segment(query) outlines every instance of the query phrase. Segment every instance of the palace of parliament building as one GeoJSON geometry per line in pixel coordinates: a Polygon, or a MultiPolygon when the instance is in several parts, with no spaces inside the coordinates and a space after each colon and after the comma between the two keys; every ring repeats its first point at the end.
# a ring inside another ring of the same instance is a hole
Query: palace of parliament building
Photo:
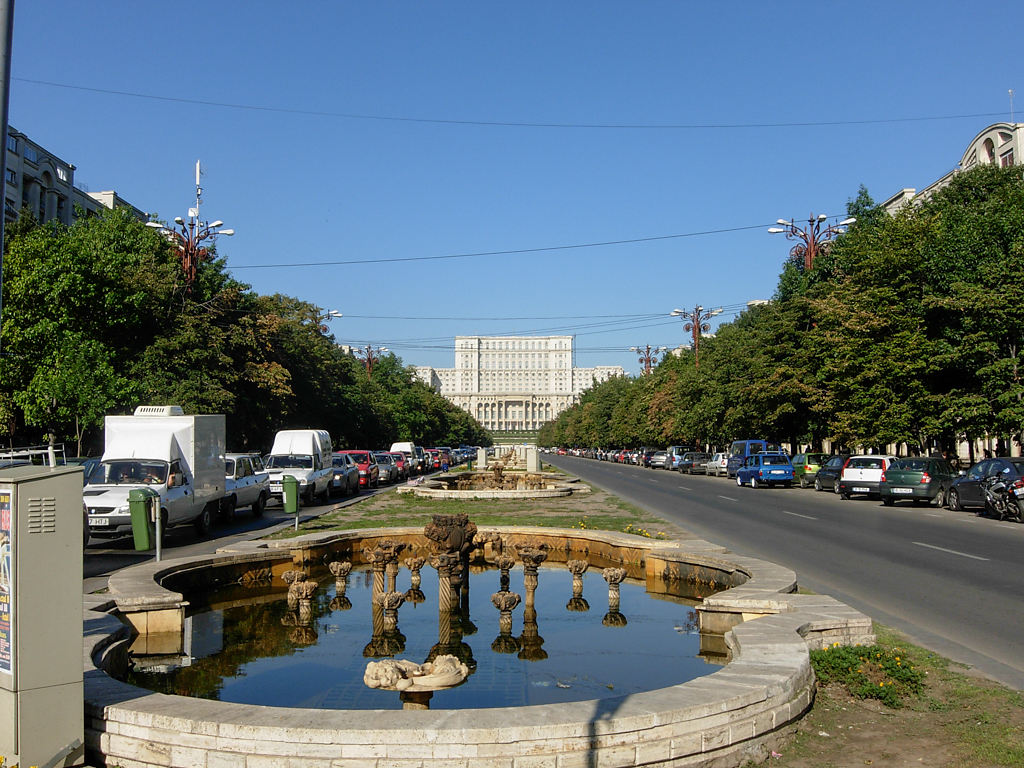
{"type": "Polygon", "coordinates": [[[475,417],[483,427],[491,431],[536,430],[574,403],[585,390],[612,377],[626,375],[622,366],[574,367],[573,336],[456,336],[455,341],[455,367],[447,369],[419,366],[415,370],[418,377],[450,401],[475,417]]]}

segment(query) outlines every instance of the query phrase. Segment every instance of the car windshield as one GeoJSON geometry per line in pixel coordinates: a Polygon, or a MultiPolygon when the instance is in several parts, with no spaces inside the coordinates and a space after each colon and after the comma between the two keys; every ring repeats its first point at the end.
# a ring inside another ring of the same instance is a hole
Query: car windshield
{"type": "Polygon", "coordinates": [[[289,454],[287,455],[273,455],[269,456],[266,463],[266,467],[270,469],[298,468],[303,469],[311,469],[313,465],[312,455],[299,455],[289,454]]]}
{"type": "Polygon", "coordinates": [[[923,458],[907,458],[895,461],[892,465],[892,469],[919,471],[926,471],[935,463],[923,458]]]}
{"type": "Polygon", "coordinates": [[[233,477],[235,473],[235,461],[232,459],[225,459],[225,472],[226,476],[233,477]]]}
{"type": "Polygon", "coordinates": [[[333,467],[343,468],[349,466],[344,456],[334,456],[332,460],[333,467]]]}
{"type": "Polygon", "coordinates": [[[780,456],[768,455],[762,455],[762,465],[787,465],[790,463],[787,457],[779,455],[780,456]]]}
{"type": "Polygon", "coordinates": [[[387,464],[393,463],[389,454],[375,454],[375,457],[378,463],[387,464]]]}
{"type": "Polygon", "coordinates": [[[882,458],[861,458],[851,460],[850,465],[851,468],[869,469],[880,469],[884,468],[884,464],[882,458]]]}
{"type": "Polygon", "coordinates": [[[807,454],[805,458],[805,463],[810,464],[815,464],[819,465],[825,462],[828,458],[828,456],[824,454],[807,454]]]}
{"type": "Polygon", "coordinates": [[[167,477],[167,463],[162,461],[130,460],[115,460],[101,462],[94,467],[87,481],[92,484],[165,484],[167,477]]]}
{"type": "Polygon", "coordinates": [[[351,458],[357,463],[362,464],[369,463],[370,459],[368,453],[350,453],[351,458]]]}

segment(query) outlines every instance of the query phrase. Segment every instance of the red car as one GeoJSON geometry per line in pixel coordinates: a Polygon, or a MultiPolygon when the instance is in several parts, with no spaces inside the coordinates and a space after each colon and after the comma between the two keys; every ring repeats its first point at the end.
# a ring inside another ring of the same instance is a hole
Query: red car
{"type": "Polygon", "coordinates": [[[372,452],[363,450],[346,450],[336,452],[350,455],[359,468],[359,482],[360,488],[375,488],[379,487],[379,479],[380,471],[375,458],[372,452]]]}
{"type": "Polygon", "coordinates": [[[440,451],[433,449],[428,449],[424,452],[427,454],[428,467],[434,470],[439,470],[441,466],[441,456],[440,451]]]}
{"type": "Polygon", "coordinates": [[[401,452],[394,451],[389,453],[392,457],[399,471],[399,480],[405,480],[409,477],[410,471],[410,463],[405,454],[401,452]]]}

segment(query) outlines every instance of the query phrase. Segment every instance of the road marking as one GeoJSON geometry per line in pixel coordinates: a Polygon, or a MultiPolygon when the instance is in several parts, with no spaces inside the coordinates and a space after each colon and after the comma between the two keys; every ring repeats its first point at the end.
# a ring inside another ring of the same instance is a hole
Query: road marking
{"type": "Polygon", "coordinates": [[[916,545],[940,551],[972,559],[983,561],[988,561],[989,558],[982,557],[945,548],[920,542],[911,542],[916,545]]]}
{"type": "Polygon", "coordinates": [[[678,486],[680,489],[688,491],[692,491],[692,488],[685,486],[678,486]]]}
{"type": "Polygon", "coordinates": [[[783,513],[789,515],[798,517],[810,520],[818,520],[818,518],[802,514],[790,512],[788,511],[782,510],[783,513]]]}
{"type": "Polygon", "coordinates": [[[725,499],[731,501],[736,502],[740,501],[738,499],[722,495],[719,495],[719,498],[725,499]]]}
{"type": "Polygon", "coordinates": [[[926,516],[935,517],[941,517],[943,516],[937,513],[926,513],[926,516]]]}

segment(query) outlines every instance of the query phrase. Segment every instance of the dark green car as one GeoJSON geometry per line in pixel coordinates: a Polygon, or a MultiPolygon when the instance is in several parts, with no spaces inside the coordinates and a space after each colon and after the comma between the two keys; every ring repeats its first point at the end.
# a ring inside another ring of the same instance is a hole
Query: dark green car
{"type": "Polygon", "coordinates": [[[806,488],[812,485],[819,468],[830,459],[830,455],[822,453],[800,453],[793,457],[792,462],[794,469],[794,481],[798,483],[801,488],[806,488]]]}
{"type": "Polygon", "coordinates": [[[885,469],[879,485],[879,494],[884,505],[891,506],[897,501],[908,500],[918,504],[923,502],[939,507],[944,505],[948,491],[957,474],[945,459],[934,457],[910,457],[895,460],[885,469]]]}

